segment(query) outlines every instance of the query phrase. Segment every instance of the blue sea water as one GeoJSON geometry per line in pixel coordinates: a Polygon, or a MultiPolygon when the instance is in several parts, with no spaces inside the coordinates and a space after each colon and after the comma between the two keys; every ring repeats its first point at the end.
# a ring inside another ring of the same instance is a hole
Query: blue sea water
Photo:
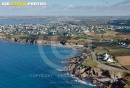
{"type": "Polygon", "coordinates": [[[0,24],[13,24],[11,25],[16,24],[47,24],[48,22],[47,21],[39,20],[22,20],[8,19],[0,19],[0,24]]]}
{"type": "MultiPolygon", "coordinates": [[[[55,68],[55,69],[47,64],[44,59],[46,58],[42,57],[41,58],[42,51],[39,51],[39,46],[35,45],[23,44],[19,44],[2,41],[0,41],[0,88],[97,88],[96,86],[92,85],[89,81],[86,83],[85,83],[81,81],[76,82],[72,77],[66,76],[66,72],[62,72],[58,70],[56,70],[60,68],[55,68]]],[[[71,57],[70,53],[73,52],[77,52],[73,50],[68,48],[58,47],[52,47],[54,48],[58,51],[54,53],[51,46],[42,46],[43,51],[44,49],[44,54],[49,60],[50,61],[57,65],[64,66],[61,62],[69,57],[71,57]],[[58,57],[56,56],[60,54],[61,56],[58,57]]],[[[41,46],[40,47],[41,49],[41,46]]]]}

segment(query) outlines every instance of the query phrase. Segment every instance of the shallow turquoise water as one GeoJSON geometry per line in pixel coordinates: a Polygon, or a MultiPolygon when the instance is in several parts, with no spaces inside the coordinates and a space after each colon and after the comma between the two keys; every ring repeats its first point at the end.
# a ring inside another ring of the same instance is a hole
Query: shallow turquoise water
{"type": "Polygon", "coordinates": [[[46,58],[54,64],[59,66],[59,64],[61,68],[65,64],[61,64],[61,60],[62,62],[64,58],[65,59],[71,56],[70,53],[75,52],[74,50],[66,48],[55,47],[52,48],[51,46],[44,46],[42,47],[44,51],[45,52],[39,51],[39,47],[35,45],[23,44],[19,44],[1,41],[0,42],[0,88],[97,88],[88,82],[87,84],[83,84],[75,82],[71,77],[66,77],[65,74],[66,74],[65,72],[61,72],[56,69],[60,69],[59,68],[55,69],[47,64],[44,59],[46,59],[46,58]],[[54,48],[57,50],[55,52],[51,50],[54,48]],[[42,58],[41,55],[44,55],[42,58]],[[43,57],[46,56],[45,58],[43,57]],[[42,54],[43,53],[45,54],[42,54]]]}

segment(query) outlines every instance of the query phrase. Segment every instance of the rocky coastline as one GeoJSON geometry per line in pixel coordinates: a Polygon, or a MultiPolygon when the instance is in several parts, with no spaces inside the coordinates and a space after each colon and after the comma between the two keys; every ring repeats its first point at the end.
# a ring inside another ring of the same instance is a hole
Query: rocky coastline
{"type": "Polygon", "coordinates": [[[123,78],[122,72],[107,70],[105,70],[100,67],[99,68],[97,64],[97,66],[92,66],[88,64],[84,64],[85,62],[90,63],[92,62],[89,62],[89,56],[91,56],[91,54],[86,55],[86,54],[83,53],[82,55],[76,56],[67,60],[68,64],[68,65],[64,67],[64,70],[67,71],[70,76],[72,75],[80,79],[80,80],[84,80],[88,79],[92,80],[92,84],[99,86],[99,88],[126,88],[124,87],[126,84],[122,78],[123,78]]]}
{"type": "Polygon", "coordinates": [[[9,38],[1,36],[0,39],[4,41],[8,41],[17,43],[28,44],[40,44],[38,45],[43,44],[47,45],[51,44],[51,41],[38,40],[34,39],[24,38],[25,39],[11,37],[9,38]]]}
{"type": "Polygon", "coordinates": [[[53,39],[49,40],[41,39],[37,39],[23,38],[25,39],[11,37],[10,38],[2,36],[0,36],[0,40],[3,41],[7,41],[15,43],[24,44],[28,44],[39,45],[43,45],[52,46],[61,47],[70,48],[78,51],[82,51],[82,49],[83,45],[79,45],[67,43],[64,45],[59,42],[61,41],[51,40],[53,39]]]}
{"type": "MultiPolygon", "coordinates": [[[[114,71],[108,70],[103,69],[96,64],[95,65],[87,64],[92,62],[90,60],[89,57],[93,56],[92,55],[91,51],[90,51],[85,48],[85,49],[82,47],[77,47],[77,45],[69,45],[69,44],[64,47],[66,47],[82,51],[83,53],[81,55],[75,56],[66,61],[68,64],[68,65],[64,67],[64,71],[67,71],[71,77],[71,75],[73,75],[81,80],[89,79],[92,80],[92,84],[99,86],[99,88],[124,88],[124,87],[126,84],[122,78],[123,78],[123,76],[121,72],[114,71]]],[[[16,38],[12,38],[0,37],[0,40],[12,42],[26,44],[44,45],[58,46],[59,48],[59,42],[57,41],[42,40],[28,39],[29,38],[24,39],[16,38]]]]}

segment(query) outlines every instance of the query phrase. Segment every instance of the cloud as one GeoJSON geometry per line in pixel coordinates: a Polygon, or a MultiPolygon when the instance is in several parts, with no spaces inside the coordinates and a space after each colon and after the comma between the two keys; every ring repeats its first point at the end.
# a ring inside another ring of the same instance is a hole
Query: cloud
{"type": "Polygon", "coordinates": [[[71,9],[76,8],[74,6],[70,4],[70,5],[65,8],[66,9],[71,9]]]}
{"type": "Polygon", "coordinates": [[[108,4],[111,2],[108,0],[102,0],[103,3],[108,4]]]}
{"type": "Polygon", "coordinates": [[[119,3],[112,5],[118,7],[128,5],[130,5],[130,0],[124,0],[126,1],[120,2],[119,3]]]}
{"type": "Polygon", "coordinates": [[[124,1],[119,3],[113,4],[115,5],[110,5],[96,6],[73,6],[69,5],[65,7],[66,12],[68,12],[76,14],[77,12],[77,14],[80,13],[86,15],[118,15],[118,16],[122,15],[126,16],[124,15],[130,15],[130,0],[126,0],[124,1]]]}
{"type": "MultiPolygon", "coordinates": [[[[113,5],[105,5],[105,4],[101,6],[102,5],[98,6],[93,5],[95,6],[90,5],[88,6],[89,5],[84,6],[80,5],[75,5],[71,4],[65,5],[58,4],[48,5],[44,7],[41,8],[41,7],[34,8],[36,7],[29,8],[31,7],[25,8],[10,8],[12,9],[6,8],[1,8],[0,6],[0,9],[2,13],[0,15],[6,15],[4,14],[11,15],[9,14],[14,15],[12,14],[17,15],[76,15],[80,16],[78,15],[89,16],[97,16],[102,15],[106,16],[109,15],[107,16],[112,15],[130,15],[130,0],[125,0],[125,1],[117,3],[113,5]]],[[[104,4],[105,2],[106,4],[109,3],[109,0],[104,0],[104,4]]]]}

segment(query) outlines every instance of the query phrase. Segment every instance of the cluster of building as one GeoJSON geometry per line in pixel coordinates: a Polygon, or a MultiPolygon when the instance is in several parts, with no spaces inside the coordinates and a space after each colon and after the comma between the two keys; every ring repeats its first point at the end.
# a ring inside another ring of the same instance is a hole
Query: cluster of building
{"type": "Polygon", "coordinates": [[[60,35],[64,33],[66,33],[69,37],[69,35],[72,36],[74,35],[72,34],[80,33],[93,32],[98,31],[102,31],[100,30],[105,31],[109,30],[122,29],[126,29],[130,27],[126,26],[118,26],[102,25],[97,25],[93,26],[83,25],[70,24],[63,23],[59,24],[23,24],[7,25],[0,25],[0,32],[9,33],[16,31],[20,32],[21,33],[30,34],[37,35],[41,34],[52,35],[60,35]]]}

